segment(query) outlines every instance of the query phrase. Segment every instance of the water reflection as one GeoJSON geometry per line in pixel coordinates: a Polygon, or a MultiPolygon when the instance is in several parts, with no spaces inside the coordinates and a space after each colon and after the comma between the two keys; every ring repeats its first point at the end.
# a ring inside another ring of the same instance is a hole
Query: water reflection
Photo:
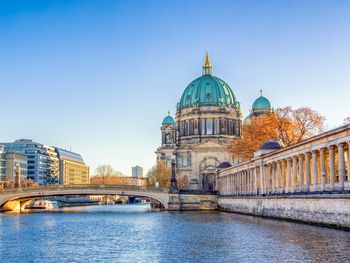
{"type": "Polygon", "coordinates": [[[349,262],[350,256],[350,232],[234,214],[215,212],[168,212],[152,213],[148,205],[125,205],[123,206],[106,206],[71,208],[65,209],[59,212],[0,216],[0,262],[7,262],[349,262]]]}

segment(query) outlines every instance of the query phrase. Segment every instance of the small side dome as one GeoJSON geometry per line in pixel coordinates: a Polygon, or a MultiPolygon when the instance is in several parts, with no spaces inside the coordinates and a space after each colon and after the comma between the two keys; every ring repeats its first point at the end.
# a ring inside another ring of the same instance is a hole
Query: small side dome
{"type": "Polygon", "coordinates": [[[278,150],[283,148],[283,147],[279,141],[275,140],[270,140],[266,142],[260,146],[260,150],[278,150]]]}
{"type": "Polygon", "coordinates": [[[232,166],[232,164],[228,162],[223,162],[219,164],[216,168],[218,169],[222,169],[227,168],[232,166]]]}
{"type": "Polygon", "coordinates": [[[162,124],[167,124],[168,125],[176,123],[175,122],[173,118],[173,116],[172,118],[169,114],[168,116],[166,116],[163,120],[162,124]]]}
{"type": "Polygon", "coordinates": [[[252,108],[253,112],[260,111],[271,111],[272,109],[270,101],[265,97],[262,94],[262,90],[260,90],[261,95],[260,96],[260,97],[255,100],[252,106],[252,108]]]}

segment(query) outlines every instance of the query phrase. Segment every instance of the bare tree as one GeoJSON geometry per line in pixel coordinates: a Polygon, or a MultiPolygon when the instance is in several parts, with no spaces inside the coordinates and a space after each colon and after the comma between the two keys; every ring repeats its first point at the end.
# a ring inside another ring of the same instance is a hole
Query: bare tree
{"type": "Polygon", "coordinates": [[[99,165],[96,169],[96,176],[101,177],[102,179],[102,183],[105,184],[106,180],[106,178],[110,177],[114,175],[114,171],[112,167],[110,165],[106,165],[107,164],[103,165],[99,165]]]}

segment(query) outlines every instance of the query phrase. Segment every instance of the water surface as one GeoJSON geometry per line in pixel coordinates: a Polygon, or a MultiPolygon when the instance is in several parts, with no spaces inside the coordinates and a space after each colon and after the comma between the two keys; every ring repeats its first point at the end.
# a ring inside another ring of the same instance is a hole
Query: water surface
{"type": "Polygon", "coordinates": [[[114,206],[103,206],[67,208],[60,212],[48,213],[12,214],[0,214],[0,262],[350,262],[350,232],[307,225],[279,221],[221,212],[151,212],[148,205],[116,205],[114,206]]]}

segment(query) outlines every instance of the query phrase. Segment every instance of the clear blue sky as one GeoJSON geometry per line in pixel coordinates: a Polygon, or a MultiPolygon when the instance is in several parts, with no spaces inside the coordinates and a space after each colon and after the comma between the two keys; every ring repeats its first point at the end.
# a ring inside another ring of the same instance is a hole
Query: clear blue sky
{"type": "Polygon", "coordinates": [[[350,1],[146,1],[12,1],[0,1],[0,106],[1,110],[0,141],[12,141],[18,138],[30,138],[36,141],[60,147],[72,147],[73,151],[81,153],[93,172],[98,164],[108,163],[118,170],[130,175],[132,165],[139,164],[147,170],[156,162],[154,152],[160,143],[160,124],[169,109],[173,114],[177,103],[188,83],[201,74],[206,43],[209,47],[214,74],[223,79],[230,85],[241,104],[245,115],[262,87],[275,108],[290,105],[294,107],[310,106],[326,116],[328,128],[338,125],[350,114],[350,1]]]}

